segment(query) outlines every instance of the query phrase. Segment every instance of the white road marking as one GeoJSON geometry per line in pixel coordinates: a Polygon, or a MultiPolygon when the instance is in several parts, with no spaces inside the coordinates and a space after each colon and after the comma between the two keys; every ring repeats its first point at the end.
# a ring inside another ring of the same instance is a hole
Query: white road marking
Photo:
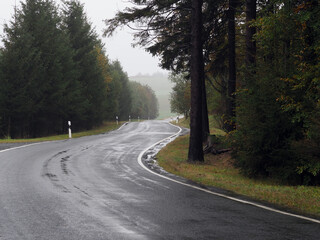
{"type": "Polygon", "coordinates": [[[117,130],[118,132],[120,130],[130,122],[126,122],[120,126],[117,130]]]}
{"type": "Polygon", "coordinates": [[[300,215],[290,213],[279,210],[259,204],[252,202],[240,199],[223,194],[222,194],[205,189],[185,183],[179,181],[168,177],[157,173],[151,170],[145,166],[142,162],[142,157],[146,151],[147,152],[150,148],[152,148],[162,142],[179,135],[182,130],[180,127],[173,125],[170,123],[168,123],[175,127],[179,128],[179,132],[174,134],[171,136],[159,141],[156,143],[150,146],[144,150],[139,154],[138,159],[137,159],[140,166],[149,172],[160,177],[179,184],[195,189],[211,194],[217,196],[234,201],[250,205],[270,211],[289,216],[309,221],[320,224],[320,220],[315,219],[307,217],[300,215]]]}
{"type": "Polygon", "coordinates": [[[13,150],[27,147],[41,144],[48,143],[48,141],[44,141],[46,142],[41,142],[28,144],[28,143],[24,145],[17,147],[10,148],[2,150],[0,150],[0,154],[1,153],[13,150]]]}
{"type": "MultiPolygon", "coordinates": [[[[166,138],[161,140],[145,149],[139,154],[138,159],[137,159],[140,166],[149,172],[160,177],[179,184],[211,194],[217,196],[241,203],[250,205],[270,211],[289,216],[309,221],[320,224],[320,220],[315,219],[307,217],[300,215],[290,213],[279,210],[259,204],[252,202],[243,200],[223,194],[222,194],[205,189],[185,183],[176,180],[160,174],[154,172],[145,166],[142,162],[142,158],[143,154],[149,150],[151,148],[157,145],[162,142],[179,135],[182,130],[180,127],[173,125],[170,122],[169,124],[178,128],[179,130],[178,132],[166,138]]],[[[0,149],[0,153],[1,153],[13,150],[27,147],[41,144],[45,143],[49,143],[47,142],[38,142],[40,143],[27,144],[22,146],[1,150],[0,149]]]]}
{"type": "MultiPolygon", "coordinates": [[[[34,143],[29,143],[31,144],[26,143],[26,144],[21,146],[9,148],[2,150],[0,150],[0,153],[9,151],[13,150],[27,147],[37,145],[51,142],[55,142],[56,140],[52,140],[54,141],[46,141],[34,143]]],[[[117,129],[118,131],[126,125],[129,123],[127,122],[126,122],[117,129]]],[[[64,141],[62,140],[57,140],[59,141],[64,141]]],[[[65,140],[67,140],[66,138],[65,140]]]]}

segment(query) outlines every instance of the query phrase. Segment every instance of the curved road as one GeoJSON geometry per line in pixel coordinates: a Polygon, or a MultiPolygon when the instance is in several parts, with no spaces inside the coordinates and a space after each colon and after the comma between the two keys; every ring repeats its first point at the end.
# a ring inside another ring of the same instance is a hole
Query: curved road
{"type": "Polygon", "coordinates": [[[320,224],[276,213],[209,194],[159,177],[143,169],[138,163],[137,158],[142,151],[153,144],[177,132],[177,128],[161,121],[148,121],[139,123],[130,123],[119,130],[106,134],[63,141],[43,143],[6,151],[0,153],[0,240],[39,239],[43,240],[118,239],[310,239],[319,239],[320,224]]]}

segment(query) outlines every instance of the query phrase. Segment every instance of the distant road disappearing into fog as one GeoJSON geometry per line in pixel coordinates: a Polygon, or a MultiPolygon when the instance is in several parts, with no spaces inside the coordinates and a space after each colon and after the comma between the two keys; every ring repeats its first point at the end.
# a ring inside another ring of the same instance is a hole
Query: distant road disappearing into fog
{"type": "Polygon", "coordinates": [[[137,123],[130,123],[119,130],[106,134],[75,139],[37,144],[0,152],[0,240],[42,239],[59,240],[140,239],[279,239],[319,239],[320,224],[276,213],[252,206],[223,198],[164,179],[147,171],[139,165],[137,159],[140,153],[149,146],[177,132],[177,128],[163,121],[148,121],[137,123]]]}

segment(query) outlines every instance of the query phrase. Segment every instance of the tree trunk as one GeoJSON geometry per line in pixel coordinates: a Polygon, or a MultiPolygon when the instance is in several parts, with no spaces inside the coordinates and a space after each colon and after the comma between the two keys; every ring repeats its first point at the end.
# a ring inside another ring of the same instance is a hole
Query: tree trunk
{"type": "Polygon", "coordinates": [[[188,161],[193,162],[204,161],[203,155],[202,142],[202,93],[203,89],[202,88],[204,72],[203,65],[202,36],[202,10],[203,0],[192,0],[192,9],[191,32],[191,67],[190,71],[191,81],[191,101],[190,124],[190,136],[188,157],[188,161]]]}
{"type": "Polygon", "coordinates": [[[202,133],[203,137],[202,135],[203,142],[207,142],[208,138],[208,137],[210,134],[209,124],[208,113],[207,101],[206,90],[205,79],[203,75],[202,78],[203,79],[202,86],[202,125],[203,123],[202,128],[203,128],[202,133]]]}
{"type": "Polygon", "coordinates": [[[256,48],[256,43],[253,37],[256,32],[256,28],[253,26],[251,26],[251,22],[256,19],[256,0],[246,0],[246,64],[249,69],[247,69],[251,72],[253,72],[249,70],[251,69],[255,66],[256,48]]]}
{"type": "Polygon", "coordinates": [[[7,136],[5,137],[10,138],[12,137],[11,134],[11,119],[10,115],[8,119],[7,132],[7,136]]]}
{"type": "Polygon", "coordinates": [[[229,132],[235,129],[235,124],[234,119],[236,114],[235,110],[236,106],[235,98],[236,84],[236,59],[235,42],[236,44],[235,35],[235,11],[237,4],[237,0],[229,0],[228,21],[228,53],[229,71],[227,91],[226,112],[227,116],[226,120],[225,129],[229,132]]]}

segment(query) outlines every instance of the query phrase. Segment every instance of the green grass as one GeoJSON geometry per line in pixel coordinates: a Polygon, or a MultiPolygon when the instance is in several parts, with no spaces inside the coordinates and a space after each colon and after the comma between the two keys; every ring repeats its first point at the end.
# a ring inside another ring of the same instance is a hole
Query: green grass
{"type": "MultiPolygon", "coordinates": [[[[105,122],[100,126],[91,130],[73,133],[72,134],[72,138],[77,138],[85,136],[94,135],[103,133],[114,130],[120,127],[124,122],[119,122],[119,126],[114,122],[105,122]]],[[[0,143],[16,143],[35,142],[51,141],[60,140],[64,140],[69,138],[69,134],[62,134],[64,135],[59,135],[44,137],[40,138],[26,139],[0,139],[0,143]]]]}
{"type": "MultiPolygon", "coordinates": [[[[226,153],[218,155],[209,154],[205,156],[205,163],[193,164],[187,162],[188,147],[189,141],[189,135],[180,138],[169,144],[157,154],[159,165],[167,171],[191,180],[195,182],[209,186],[212,186],[228,190],[241,195],[247,196],[253,199],[274,204],[284,208],[289,209],[302,214],[309,214],[320,218],[320,188],[307,186],[291,186],[283,185],[276,181],[271,179],[250,179],[240,174],[239,170],[233,166],[233,160],[230,153],[226,153]]],[[[211,128],[211,134],[225,134],[220,129],[211,128]]],[[[179,123],[180,126],[187,126],[185,120],[179,123]]]]}
{"type": "MultiPolygon", "coordinates": [[[[218,128],[214,127],[215,125],[216,127],[216,122],[214,118],[211,116],[209,116],[210,135],[211,134],[222,136],[224,136],[226,133],[222,130],[218,128]]],[[[190,128],[190,118],[187,119],[183,118],[182,119],[181,118],[177,124],[176,121],[173,121],[172,123],[181,127],[188,128],[190,128]]]]}
{"type": "Polygon", "coordinates": [[[188,119],[182,118],[182,120],[181,118],[177,124],[175,120],[170,123],[172,123],[181,127],[187,128],[191,127],[189,126],[190,124],[189,117],[188,119]]]}

